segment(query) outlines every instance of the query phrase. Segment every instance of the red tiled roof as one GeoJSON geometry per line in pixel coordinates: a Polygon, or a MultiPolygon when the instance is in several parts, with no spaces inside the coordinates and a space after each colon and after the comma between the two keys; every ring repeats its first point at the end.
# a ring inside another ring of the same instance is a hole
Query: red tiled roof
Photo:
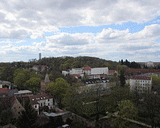
{"type": "Polygon", "coordinates": [[[160,70],[156,70],[142,69],[132,69],[130,68],[126,70],[126,72],[130,72],[141,73],[150,73],[148,72],[152,73],[156,72],[160,72],[160,70]]]}
{"type": "Polygon", "coordinates": [[[141,76],[127,76],[126,79],[134,79],[147,80],[151,80],[151,77],[141,76]]]}
{"type": "Polygon", "coordinates": [[[1,96],[0,101],[0,105],[1,109],[5,109],[10,108],[12,107],[16,98],[14,97],[4,97],[2,98],[1,96]]]}
{"type": "Polygon", "coordinates": [[[85,66],[83,70],[90,70],[92,69],[88,66],[86,66],[86,68],[85,66]]]}
{"type": "Polygon", "coordinates": [[[117,71],[115,70],[109,70],[109,73],[115,73],[117,71]]]}
{"type": "Polygon", "coordinates": [[[77,77],[75,76],[80,77],[80,75],[78,74],[72,74],[72,76],[77,77]]]}
{"type": "Polygon", "coordinates": [[[1,94],[5,94],[9,92],[9,89],[7,88],[0,88],[0,92],[1,94]]]}

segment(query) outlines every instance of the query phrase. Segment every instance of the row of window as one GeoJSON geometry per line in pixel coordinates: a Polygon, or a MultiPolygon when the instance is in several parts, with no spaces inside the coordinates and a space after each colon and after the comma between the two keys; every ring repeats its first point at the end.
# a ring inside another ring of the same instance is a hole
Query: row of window
{"type": "Polygon", "coordinates": [[[136,82],[141,82],[150,83],[150,81],[146,80],[136,80],[136,82]]]}

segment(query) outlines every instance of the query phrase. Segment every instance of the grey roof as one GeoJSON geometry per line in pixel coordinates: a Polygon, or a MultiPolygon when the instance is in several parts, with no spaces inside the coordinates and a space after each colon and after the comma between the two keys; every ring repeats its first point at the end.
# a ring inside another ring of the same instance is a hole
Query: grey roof
{"type": "Polygon", "coordinates": [[[13,93],[16,94],[23,94],[28,93],[32,93],[32,91],[26,90],[22,90],[18,91],[18,93],[13,93]]]}
{"type": "Polygon", "coordinates": [[[68,112],[56,113],[51,113],[43,112],[46,116],[51,117],[55,117],[64,115],[70,113],[68,112]]]}

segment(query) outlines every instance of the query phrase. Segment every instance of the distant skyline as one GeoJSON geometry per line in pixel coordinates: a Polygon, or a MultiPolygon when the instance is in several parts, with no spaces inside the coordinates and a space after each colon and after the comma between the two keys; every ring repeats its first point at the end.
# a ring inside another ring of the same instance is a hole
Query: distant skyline
{"type": "Polygon", "coordinates": [[[46,0],[45,1],[41,0],[11,0],[7,1],[0,1],[0,62],[27,61],[30,59],[39,59],[39,53],[41,53],[42,57],[52,57],[71,56],[75,57],[80,56],[87,56],[96,57],[108,60],[118,61],[122,59],[126,59],[130,61],[143,62],[151,61],[156,62],[160,62],[160,2],[157,0],[101,0],[46,0]]]}

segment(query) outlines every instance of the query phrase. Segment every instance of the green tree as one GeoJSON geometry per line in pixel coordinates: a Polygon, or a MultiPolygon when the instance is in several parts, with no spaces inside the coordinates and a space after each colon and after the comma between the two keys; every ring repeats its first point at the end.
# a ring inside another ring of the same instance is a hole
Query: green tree
{"type": "Polygon", "coordinates": [[[40,90],[41,86],[41,79],[39,78],[34,77],[30,78],[30,79],[26,81],[25,85],[25,89],[26,88],[30,90],[35,94],[36,93],[40,90]]]}
{"type": "Polygon", "coordinates": [[[24,128],[22,127],[27,128],[34,128],[35,127],[35,123],[37,118],[37,114],[36,110],[32,107],[29,101],[26,101],[25,105],[24,106],[25,110],[23,111],[22,112],[22,113],[18,120],[17,121],[16,126],[19,128],[24,128]]]}
{"type": "Polygon", "coordinates": [[[142,97],[144,97],[142,102],[141,102],[139,106],[139,110],[140,116],[144,117],[146,121],[147,118],[148,120],[147,124],[148,123],[150,123],[152,126],[152,128],[157,128],[155,127],[159,124],[160,127],[160,108],[159,110],[160,106],[160,104],[159,100],[160,102],[160,97],[159,95],[151,94],[144,94],[146,95],[142,97]]]}
{"type": "Polygon", "coordinates": [[[63,78],[57,78],[54,83],[52,83],[47,86],[47,91],[51,92],[52,95],[56,98],[58,102],[60,107],[62,107],[62,102],[61,104],[62,99],[64,96],[66,92],[67,88],[71,87],[70,86],[63,78]]]}
{"type": "Polygon", "coordinates": [[[26,81],[27,81],[31,78],[40,78],[40,74],[38,74],[33,71],[31,71],[27,69],[17,69],[16,71],[15,69],[14,76],[14,85],[15,83],[18,87],[18,89],[30,89],[28,87],[30,86],[25,86],[26,81]]]}
{"type": "Polygon", "coordinates": [[[132,92],[130,92],[129,88],[123,87],[117,87],[119,88],[115,88],[110,95],[107,95],[104,99],[103,97],[104,102],[105,100],[107,105],[106,107],[106,111],[108,111],[112,113],[113,112],[117,111],[117,108],[118,104],[116,104],[123,100],[129,100],[134,101],[134,94],[133,96],[132,92]]]}
{"type": "Polygon", "coordinates": [[[25,74],[23,73],[19,73],[14,79],[14,84],[16,84],[19,90],[20,89],[25,89],[25,86],[24,85],[27,79],[26,78],[25,74]]]}
{"type": "Polygon", "coordinates": [[[151,76],[152,78],[152,87],[153,91],[157,91],[160,95],[160,77],[155,75],[151,76]]]}
{"type": "Polygon", "coordinates": [[[127,119],[134,119],[137,115],[138,111],[135,105],[129,100],[123,100],[119,102],[118,105],[118,111],[116,115],[115,113],[115,118],[112,119],[112,121],[114,125],[114,126],[118,126],[118,128],[128,128],[129,126],[129,121],[128,123],[127,119]]]}
{"type": "Polygon", "coordinates": [[[81,97],[79,95],[78,90],[77,92],[78,87],[74,86],[70,86],[66,91],[65,96],[64,94],[63,105],[64,105],[66,109],[78,114],[82,114],[82,105],[83,103],[81,97]]]}
{"type": "Polygon", "coordinates": [[[120,81],[120,86],[123,87],[125,86],[125,80],[124,71],[122,70],[121,69],[119,77],[120,81]]]}
{"type": "Polygon", "coordinates": [[[0,113],[0,126],[3,126],[8,124],[11,123],[12,115],[12,114],[11,110],[5,109],[7,110],[2,110],[0,113]]]}

